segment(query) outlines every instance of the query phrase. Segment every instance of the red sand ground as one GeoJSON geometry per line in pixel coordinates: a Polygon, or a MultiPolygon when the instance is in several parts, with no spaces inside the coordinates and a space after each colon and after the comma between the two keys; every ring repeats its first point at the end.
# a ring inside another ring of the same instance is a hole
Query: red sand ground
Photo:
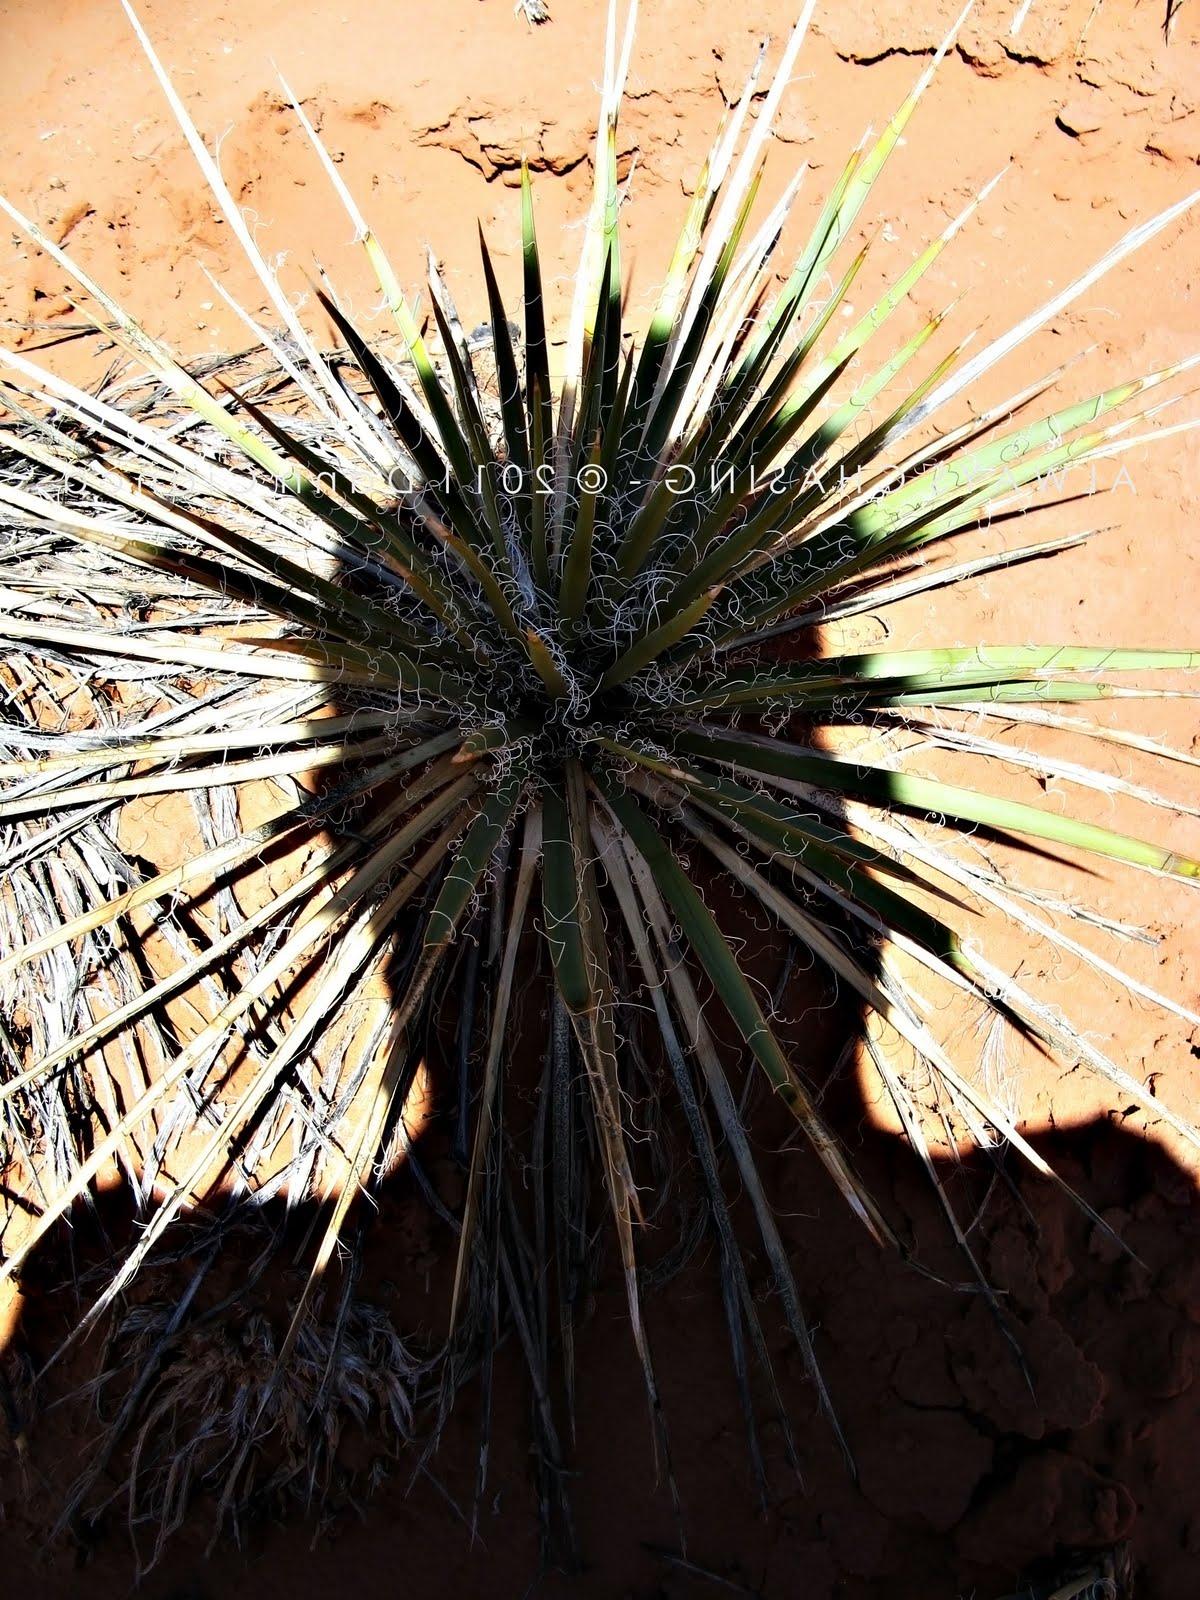
{"type": "MultiPolygon", "coordinates": [[[[1200,1218],[1187,1159],[1145,1116],[1120,1112],[1103,1084],[1031,1061],[1018,1084],[1025,1125],[1099,1210],[1111,1209],[1145,1266],[1113,1260],[1083,1219],[1039,1184],[1019,1180],[1026,1211],[1001,1187],[980,1231],[981,1254],[1025,1325],[1037,1400],[1023,1386],[978,1307],[879,1257],[855,1234],[803,1154],[780,1152],[768,1117],[759,1130],[767,1171],[862,1475],[854,1486],[786,1357],[806,1484],[782,1488],[768,1518],[755,1512],[709,1262],[655,1301],[652,1324],[695,1563],[735,1585],[725,1589],[661,1555],[680,1546],[665,1493],[652,1494],[648,1428],[615,1292],[601,1294],[580,1349],[582,1392],[576,1504],[586,1570],[570,1581],[547,1577],[536,1593],[626,1596],[1000,1597],[1036,1557],[1132,1539],[1141,1600],[1184,1600],[1200,1588],[1200,1501],[1194,1467],[1200,1352],[1200,1218]]],[[[523,151],[535,166],[545,265],[567,301],[587,183],[603,8],[559,3],[552,24],[530,31],[503,0],[335,0],[195,0],[185,8],[157,0],[142,14],[206,134],[270,250],[290,250],[298,272],[314,251],[367,319],[375,303],[343,222],[273,86],[272,59],[288,75],[412,288],[428,241],[443,262],[466,319],[483,318],[473,230],[481,217],[507,288],[517,277],[515,169],[523,151]]],[[[1107,0],[1077,52],[1091,0],[1043,0],[1013,41],[1010,4],[983,4],[939,78],[863,222],[893,242],[880,259],[905,262],[999,167],[1012,163],[999,192],[920,288],[922,313],[965,293],[955,326],[995,333],[1078,273],[1124,230],[1194,188],[1200,156],[1200,9],[1185,4],[1170,48],[1151,0],[1107,0]]],[[[191,354],[244,342],[201,270],[206,265],[255,308],[258,290],[217,218],[118,7],[93,0],[0,0],[0,156],[5,186],[149,323],[191,354]]],[[[887,619],[908,645],[1037,639],[1150,645],[1194,639],[1200,451],[1179,441],[1129,458],[1134,488],[1041,521],[1041,530],[1112,524],[1092,545],[887,619]]],[[[436,1491],[397,1474],[359,1521],[342,1522],[313,1548],[300,1524],[257,1533],[248,1556],[224,1549],[205,1564],[206,1521],[189,1522],[145,1585],[155,1600],[318,1594],[351,1582],[373,1593],[519,1596],[537,1566],[516,1364],[502,1375],[493,1492],[474,1548],[436,1491]]],[[[681,213],[685,182],[762,35],[791,25],[785,0],[729,6],[668,0],[644,8],[624,135],[639,151],[628,232],[634,309],[647,307],[681,213]]],[[[802,160],[815,199],[868,123],[879,125],[904,95],[955,6],[870,0],[864,7],[829,7],[806,46],[772,163],[776,183],[802,160]]],[[[995,377],[1010,389],[1091,344],[1068,381],[1077,394],[1187,354],[1197,342],[1197,232],[1193,219],[1117,270],[995,377]]],[[[1038,976],[1126,1067],[1194,1115],[1198,1049],[1184,1030],[1062,965],[1038,976]]],[[[1149,925],[1164,942],[1122,952],[1129,970],[1193,1005],[1199,944],[1184,888],[1103,870],[1069,885],[1099,908],[1149,925]]],[[[78,1569],[68,1553],[42,1564],[17,1465],[2,1470],[5,1569],[12,1593],[62,1598],[127,1586],[131,1569],[117,1528],[78,1569]]],[[[863,1082],[842,1119],[880,1193],[908,1217],[929,1261],[955,1276],[928,1199],[871,1087],[863,1082]]],[[[0,307],[11,320],[74,321],[59,271],[3,230],[0,307]]],[[[1121,711],[1128,726],[1197,749],[1188,702],[1121,711]]],[[[402,1194],[388,1237],[413,1258],[439,1248],[402,1194]]],[[[454,1494],[470,1495],[470,1417],[438,1465],[454,1494]]],[[[45,357],[73,377],[98,370],[90,341],[61,344],[45,357]]],[[[1119,828],[1144,823],[1129,806],[1070,794],[1070,805],[1119,828]]],[[[1157,833],[1195,854],[1195,820],[1158,815],[1157,833]]],[[[1021,871],[1044,884],[1062,868],[1028,857],[1021,871]]],[[[1186,793],[1184,768],[1161,778],[1186,793]]],[[[1038,793],[1014,771],[1013,793],[1038,793]]]]}

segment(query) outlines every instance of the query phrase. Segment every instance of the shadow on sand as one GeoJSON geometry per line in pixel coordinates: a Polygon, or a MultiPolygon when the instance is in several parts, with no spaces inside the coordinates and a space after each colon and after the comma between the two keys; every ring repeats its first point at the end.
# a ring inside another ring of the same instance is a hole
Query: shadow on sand
{"type": "MultiPolygon", "coordinates": [[[[241,1550],[224,1540],[206,1557],[222,1475],[222,1438],[196,1456],[196,1492],[170,1480],[170,1455],[243,1401],[303,1274],[302,1243],[317,1217],[301,1206],[284,1229],[268,1214],[227,1217],[221,1252],[180,1322],[191,1333],[167,1345],[134,1427],[99,1467],[86,1514],[47,1558],[44,1537],[69,1488],[109,1434],[124,1392],[120,1339],[96,1337],[45,1376],[35,1400],[25,1381],[70,1328],[87,1281],[133,1235],[127,1200],[110,1194],[28,1264],[21,1319],[4,1359],[9,1441],[3,1459],[3,1550],[8,1592],[47,1600],[127,1591],[137,1574],[126,1531],[130,1467],[176,1496],[183,1519],[140,1589],[154,1600],[323,1595],[352,1583],[366,1592],[465,1596],[800,1597],[804,1600],[946,1600],[1052,1594],[1077,1559],[1129,1561],[1140,1600],[1183,1600],[1200,1566],[1200,1498],[1193,1465],[1200,1415],[1200,1207],[1192,1181],[1155,1142],[1106,1119],[1033,1137],[1037,1149],[1128,1242],[1126,1255],[1064,1195],[1009,1153],[939,1162],[939,1172],[1024,1356],[1024,1370],[981,1295],[963,1291],[964,1265],[927,1178],[906,1143],[873,1123],[853,1069],[832,1067],[859,1018],[824,975],[790,969],[779,987],[783,1039],[798,1060],[824,1063],[825,1110],[925,1272],[878,1250],[856,1223],[778,1105],[752,1090],[747,1118],[859,1478],[851,1477],[772,1301],[746,1204],[733,1205],[798,1453],[798,1477],[765,1394],[755,1391],[770,1506],[755,1495],[711,1247],[686,1159],[668,1191],[680,1215],[653,1218],[646,1237],[647,1313],[683,1510],[681,1527],[655,1471],[641,1377],[628,1334],[619,1265],[610,1246],[579,1315],[575,1441],[567,1465],[581,1564],[569,1577],[539,1562],[527,1373],[515,1337],[502,1342],[494,1369],[487,1487],[469,1535],[478,1466],[480,1383],[469,1379],[427,1469],[382,1426],[396,1365],[369,1329],[359,1343],[374,1421],[360,1426],[344,1403],[326,1446],[313,1443],[314,1416],[298,1414],[263,1445],[258,1513],[243,1520],[241,1550]],[[268,1480],[302,1440],[324,1538],[296,1505],[311,1488],[301,1472],[284,1496],[268,1480]],[[188,1388],[170,1386],[191,1364],[205,1369],[188,1388]],[[105,1369],[116,1375],[92,1393],[85,1386],[105,1369]],[[695,1245],[680,1265],[678,1238],[695,1245]]],[[[456,1240],[437,1210],[462,1199],[451,1051],[434,1074],[436,1110],[411,1159],[385,1182],[344,1274],[357,1303],[414,1336],[443,1329],[456,1240]]],[[[190,1254],[146,1273],[121,1316],[143,1339],[183,1306],[210,1237],[199,1224],[182,1238],[190,1254]]],[[[545,994],[527,989],[523,1027],[545,1029],[545,994]]],[[[143,1560],[155,1546],[153,1527],[133,1528],[143,1560]]],[[[537,1072],[512,1097],[536,1104],[537,1072]]],[[[336,1322],[340,1288],[331,1287],[324,1311],[336,1322]]]]}

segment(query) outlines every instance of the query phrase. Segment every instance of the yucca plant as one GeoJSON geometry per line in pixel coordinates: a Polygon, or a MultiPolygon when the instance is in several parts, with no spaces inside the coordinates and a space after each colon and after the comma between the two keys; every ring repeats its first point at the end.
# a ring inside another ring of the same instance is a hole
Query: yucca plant
{"type": "Polygon", "coordinates": [[[1200,667],[1200,651],[1020,643],[801,655],[785,646],[805,633],[1077,543],[1079,533],[955,559],[953,537],[1023,508],[1026,487],[1192,425],[1140,429],[1186,362],[1041,412],[1053,375],[961,422],[952,404],[1111,267],[1182,216],[1198,194],[1127,233],[1096,266],[978,354],[932,354],[941,315],[869,361],[898,311],[987,194],[986,188],[860,315],[841,317],[868,253],[843,248],[947,47],[888,124],[845,162],[778,292],[769,286],[801,175],[761,219],[755,209],[771,127],[814,7],[809,0],[763,97],[763,53],[702,166],[648,329],[627,329],[621,290],[616,124],[633,34],[610,13],[591,205],[562,362],[553,357],[529,177],[522,173],[523,309],[514,324],[481,239],[490,339],[468,339],[436,267],[423,323],[299,103],[293,108],[359,236],[399,338],[369,341],[324,280],[313,287],[338,343],[321,349],[266,259],[132,11],[129,17],[214,194],[277,312],[275,330],[253,322],[255,354],[192,371],[6,199],[3,211],[75,279],[80,305],[142,372],[88,394],[18,352],[4,356],[5,634],[21,684],[72,697],[66,726],[9,712],[1,817],[10,837],[4,912],[19,941],[0,960],[21,1036],[9,1039],[1,1098],[9,1157],[38,1213],[5,1247],[11,1276],[116,1163],[145,1210],[138,1236],[77,1326],[80,1335],[128,1289],[174,1222],[199,1203],[320,1200],[325,1212],[276,1368],[285,1371],[358,1196],[411,1140],[406,1116],[432,1053],[458,1062],[465,1176],[451,1317],[451,1384],[510,1326],[530,1363],[544,1461],[562,1464],[553,1370],[569,1392],[592,1188],[606,1195],[647,1391],[659,1411],[640,1302],[639,1231],[672,1125],[687,1137],[715,1238],[736,1367],[771,1365],[726,1189],[745,1191],[784,1317],[820,1386],[798,1282],[752,1156],[739,1079],[761,1074],[873,1238],[900,1242],[820,1109],[820,1082],[779,1042],[765,991],[709,906],[718,879],[764,912],[862,1003],[868,1052],[935,1183],[915,1068],[958,1129],[1009,1145],[1051,1175],[969,1058],[954,1060],[925,1003],[952,995],[993,1027],[1096,1070],[1193,1141],[1192,1126],[961,933],[966,912],[997,913],[1193,1024],[1200,1020],[1071,932],[1062,900],[1006,883],[964,836],[1020,838],[1183,879],[1200,866],[1154,844],[993,792],[997,763],[1167,806],[1158,794],[1005,739],[1035,722],[1195,764],[1186,754],[1049,708],[1182,691],[1140,685],[1139,674],[1200,667]],[[201,847],[148,876],[119,847],[122,810],[161,795],[196,800],[201,847]],[[955,785],[918,770],[930,749],[951,749],[979,776],[955,785]],[[515,1024],[520,996],[546,981],[543,1027],[515,1024]],[[708,1006],[719,1003],[745,1048],[718,1046],[708,1006]],[[515,1076],[535,1090],[526,1128],[505,1093],[515,1076]],[[289,870],[248,900],[243,885],[277,857],[289,870]]]}

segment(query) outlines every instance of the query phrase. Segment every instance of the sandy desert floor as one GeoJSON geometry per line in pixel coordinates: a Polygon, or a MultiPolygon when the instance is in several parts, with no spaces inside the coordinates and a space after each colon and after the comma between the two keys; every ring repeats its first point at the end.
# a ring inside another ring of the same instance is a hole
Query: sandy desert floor
{"type": "MultiPolygon", "coordinates": [[[[862,1473],[852,1483],[793,1371],[804,1484],[783,1484],[766,1516],[752,1496],[714,1286],[698,1267],[655,1301],[652,1319],[689,1536],[685,1560],[667,1495],[655,1489],[637,1367],[620,1339],[620,1293],[600,1294],[579,1355],[582,1386],[575,1494],[583,1569],[539,1578],[518,1363],[500,1374],[493,1488],[474,1545],[433,1481],[397,1470],[358,1516],[344,1512],[316,1539],[299,1517],[204,1558],[210,1523],[199,1507],[143,1584],[152,1600],[318,1595],[355,1583],[366,1592],[484,1596],[700,1597],[730,1593],[815,1600],[1000,1600],[1039,1559],[1131,1542],[1139,1600],[1186,1600],[1200,1574],[1200,1496],[1193,1467],[1200,1389],[1200,1213],[1189,1152],[1094,1078],[1025,1061],[1016,1086],[1023,1126],[1100,1211],[1118,1220],[1142,1262],[1114,1261],[1082,1217],[1030,1178],[1000,1186],[979,1227],[986,1263],[1027,1326],[1036,1397],[1009,1371],[986,1318],[862,1243],[796,1153],[763,1151],[862,1473]]],[[[474,228],[482,220],[504,286],[515,293],[520,264],[516,178],[523,153],[535,172],[545,261],[565,314],[587,187],[604,14],[597,0],[557,0],[549,24],[531,29],[504,0],[187,0],[146,0],[140,11],[261,239],[301,271],[315,253],[369,326],[378,312],[350,237],[278,92],[272,62],[286,74],[413,290],[431,245],[467,318],[485,315],[474,228]]],[[[961,297],[954,324],[995,334],[1072,279],[1122,233],[1200,184],[1200,8],[1184,3],[1169,45],[1152,0],[1063,0],[1037,0],[1015,38],[1010,0],[983,0],[937,79],[861,224],[905,261],[1002,167],[1003,183],[919,289],[914,319],[961,297]]],[[[115,0],[0,0],[0,164],[5,190],[181,351],[192,356],[245,343],[204,269],[258,307],[257,289],[218,219],[115,0]]],[[[1112,493],[1041,516],[1039,532],[1103,526],[1088,545],[890,613],[892,637],[912,646],[1037,638],[1157,645],[1196,638],[1200,445],[1187,438],[1133,453],[1112,493]]],[[[643,8],[623,132],[631,316],[647,310],[679,223],[689,175],[763,36],[791,26],[786,0],[654,0],[643,8]]],[[[805,161],[814,204],[866,127],[891,115],[957,8],[940,0],[821,7],[773,149],[767,189],[805,161]]],[[[1200,222],[1194,214],[1107,277],[987,382],[980,401],[1086,350],[1066,381],[1080,395],[1192,353],[1200,336],[1200,222]]],[[[28,1462],[0,1449],[0,1547],[11,1593],[52,1599],[126,1590],[133,1572],[119,1517],[86,1549],[41,1550],[46,1498],[69,1473],[32,1443],[28,1462]]],[[[1199,1104],[1200,1038],[1065,964],[1039,975],[1123,1065],[1186,1115],[1199,1104]]],[[[1096,872],[1073,887],[1101,911],[1145,924],[1161,941],[1122,949],[1128,971],[1194,1007],[1200,933],[1187,887],[1136,874],[1096,872]]],[[[61,271],[0,228],[0,309],[6,337],[73,378],[96,378],[111,355],[54,330],[77,322],[61,271]]],[[[840,1087],[842,1123],[868,1172],[926,1237],[936,1220],[876,1089],[865,1078],[840,1087]]],[[[412,1266],[445,1248],[402,1183],[369,1251],[372,1282],[389,1279],[389,1248],[412,1266]]],[[[1189,701],[1120,708],[1126,725],[1194,753],[1200,746],[1189,701]]],[[[469,1497],[473,1448],[468,1417],[434,1465],[448,1494],[469,1497]]],[[[1049,799],[1116,828],[1140,821],[1123,799],[1049,789],[1049,799]]],[[[35,1298],[12,1339],[35,1342],[61,1312],[35,1298]]],[[[1158,814],[1158,835],[1195,854],[1196,818],[1158,814]]],[[[1096,757],[1127,776],[1150,772],[1124,751],[1096,757]]],[[[1062,868],[1034,857],[1021,870],[1043,886],[1062,868]]],[[[1004,780],[1024,799],[1041,789],[1016,768],[1004,780]]],[[[1000,960],[1020,961],[1020,942],[1001,939],[1000,960]]],[[[1186,798],[1187,768],[1161,778],[1186,798]]]]}

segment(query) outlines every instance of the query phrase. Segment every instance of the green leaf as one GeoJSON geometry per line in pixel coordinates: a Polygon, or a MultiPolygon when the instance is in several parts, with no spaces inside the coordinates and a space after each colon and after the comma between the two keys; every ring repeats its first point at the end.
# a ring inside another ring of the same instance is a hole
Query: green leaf
{"type": "Polygon", "coordinates": [[[856,1214],[879,1241],[892,1238],[892,1232],[846,1160],[833,1133],[829,1130],[778,1044],[729,945],[679,861],[632,797],[611,781],[601,781],[605,801],[646,862],[722,1002],[777,1094],[789,1106],[813,1147],[856,1214]]]}
{"type": "Polygon", "coordinates": [[[601,492],[597,486],[602,446],[601,434],[596,433],[587,462],[587,472],[582,479],[575,521],[566,550],[558,607],[561,621],[569,626],[579,624],[584,612],[591,578],[593,543],[597,501],[601,492]]]}
{"type": "Polygon", "coordinates": [[[579,921],[580,899],[573,843],[564,793],[555,783],[544,785],[542,793],[543,821],[543,866],[542,883],[546,941],[552,958],[556,984],[566,1006],[574,1015],[586,1011],[592,999],[579,921]]]}
{"type": "Polygon", "coordinates": [[[424,937],[425,952],[446,946],[453,937],[461,916],[474,895],[498,845],[509,827],[521,799],[524,780],[522,772],[514,771],[509,774],[483,802],[449,868],[436,901],[430,913],[424,937]]]}
{"type": "Polygon", "coordinates": [[[911,774],[844,759],[777,741],[759,743],[733,737],[721,738],[700,734],[683,736],[683,747],[752,771],[808,782],[832,792],[852,795],[875,805],[913,810],[934,818],[977,824],[993,830],[1062,843],[1079,850],[1184,878],[1200,877],[1199,862],[1134,837],[1029,804],[911,774]]]}
{"type": "MultiPolygon", "coordinates": [[[[534,216],[532,188],[527,164],[523,158],[521,168],[522,242],[524,282],[526,393],[531,435],[536,439],[540,438],[543,452],[553,436],[550,378],[542,281],[534,216]]],[[[536,447],[532,452],[535,466],[541,456],[536,447]]]]}

